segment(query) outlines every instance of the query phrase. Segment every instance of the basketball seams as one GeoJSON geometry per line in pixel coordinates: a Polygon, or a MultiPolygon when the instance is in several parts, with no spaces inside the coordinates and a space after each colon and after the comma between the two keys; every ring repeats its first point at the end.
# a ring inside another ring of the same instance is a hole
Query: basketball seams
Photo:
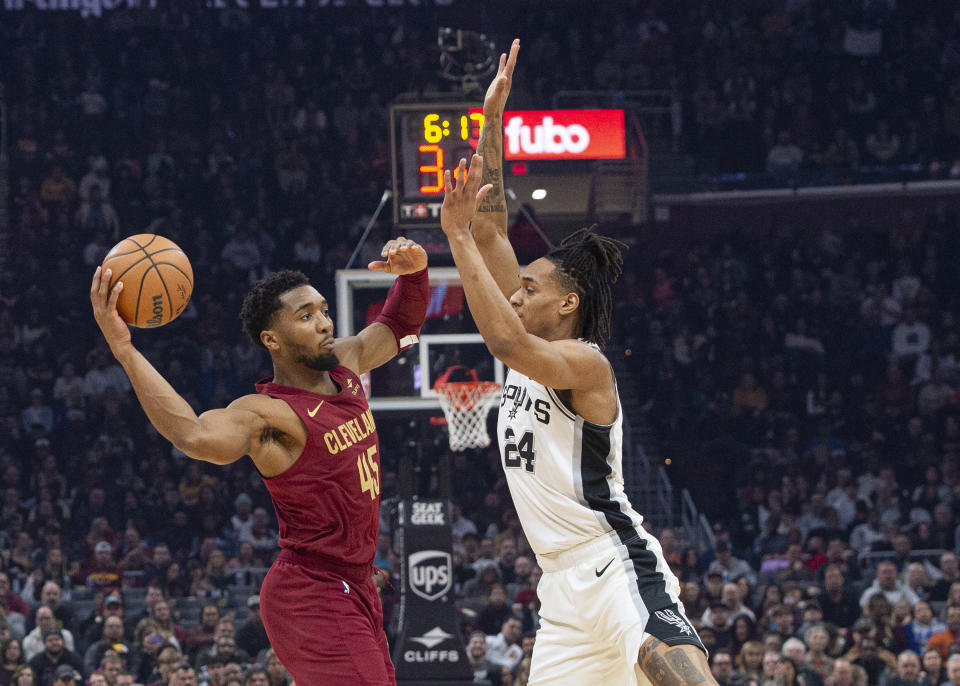
{"type": "Polygon", "coordinates": [[[193,289],[193,274],[190,262],[183,250],[170,240],[157,234],[139,234],[125,238],[115,246],[110,255],[102,263],[104,268],[110,268],[115,261],[121,261],[112,270],[123,270],[113,279],[114,283],[126,279],[132,283],[135,278],[138,287],[136,293],[130,292],[128,297],[123,300],[129,304],[121,310],[127,313],[135,327],[151,328],[169,323],[182,311],[174,312],[173,292],[185,293],[184,306],[189,299],[193,289]],[[166,316],[161,315],[162,320],[158,323],[153,309],[164,295],[169,308],[166,316]],[[169,275],[173,281],[169,285],[163,272],[163,265],[175,271],[169,275]],[[149,277],[153,270],[162,290],[149,277]],[[148,307],[142,319],[140,315],[141,307],[148,307]],[[161,255],[175,250],[178,255],[161,255]],[[157,246],[152,253],[147,249],[152,246],[157,246]],[[125,248],[136,246],[132,251],[125,248]],[[128,311],[133,304],[133,312],[128,311]]]}
{"type": "Polygon", "coordinates": [[[139,287],[136,304],[134,311],[134,319],[133,326],[139,327],[139,311],[141,298],[146,280],[146,275],[149,271],[149,267],[142,275],[139,281],[139,287]]]}
{"type": "MultiPolygon", "coordinates": [[[[105,259],[105,263],[112,259],[132,254],[141,250],[146,253],[145,248],[149,246],[158,236],[154,234],[151,238],[145,245],[141,246],[133,237],[129,237],[122,240],[118,245],[121,245],[125,242],[131,242],[138,247],[127,252],[110,255],[105,259]]],[[[165,248],[160,250],[175,249],[177,248],[165,248]]]]}
{"type": "Polygon", "coordinates": [[[177,264],[170,262],[157,262],[155,266],[167,266],[174,269],[180,273],[186,279],[192,291],[193,286],[193,282],[192,275],[189,274],[177,264]]]}

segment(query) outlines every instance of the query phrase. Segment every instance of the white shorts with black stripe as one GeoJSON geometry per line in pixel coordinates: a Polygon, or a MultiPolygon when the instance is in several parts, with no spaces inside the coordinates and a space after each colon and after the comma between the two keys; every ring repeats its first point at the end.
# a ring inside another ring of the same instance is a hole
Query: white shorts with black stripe
{"type": "Polygon", "coordinates": [[[678,597],[679,583],[665,561],[658,541],[643,530],[628,529],[610,533],[559,554],[537,556],[544,573],[538,587],[541,623],[533,654],[529,686],[597,686],[613,684],[627,686],[647,683],[638,666],[639,648],[650,635],[669,645],[690,644],[704,650],[699,638],[686,616],[678,597]]]}

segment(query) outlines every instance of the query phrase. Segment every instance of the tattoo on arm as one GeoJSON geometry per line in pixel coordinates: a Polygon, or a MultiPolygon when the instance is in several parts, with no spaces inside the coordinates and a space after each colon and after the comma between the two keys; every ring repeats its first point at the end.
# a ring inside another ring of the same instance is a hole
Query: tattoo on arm
{"type": "Polygon", "coordinates": [[[653,683],[664,686],[692,686],[703,683],[707,684],[716,683],[713,679],[706,676],[694,665],[692,660],[686,655],[684,649],[679,647],[671,648],[655,638],[651,637],[641,646],[639,654],[639,664],[642,670],[653,683]]]}
{"type": "Polygon", "coordinates": [[[484,159],[483,175],[481,185],[493,184],[493,188],[488,192],[478,208],[478,212],[506,212],[502,178],[502,134],[490,133],[487,126],[496,126],[500,124],[484,124],[478,144],[478,148],[484,159]]]}

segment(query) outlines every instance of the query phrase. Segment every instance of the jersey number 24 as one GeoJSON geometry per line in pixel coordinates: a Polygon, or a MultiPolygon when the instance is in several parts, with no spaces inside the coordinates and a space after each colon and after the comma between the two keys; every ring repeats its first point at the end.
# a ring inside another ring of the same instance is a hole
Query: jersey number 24
{"type": "Polygon", "coordinates": [[[526,431],[517,442],[515,433],[512,428],[507,427],[504,432],[504,463],[506,468],[519,468],[523,466],[527,472],[533,473],[535,469],[535,452],[533,431],[526,431]]]}

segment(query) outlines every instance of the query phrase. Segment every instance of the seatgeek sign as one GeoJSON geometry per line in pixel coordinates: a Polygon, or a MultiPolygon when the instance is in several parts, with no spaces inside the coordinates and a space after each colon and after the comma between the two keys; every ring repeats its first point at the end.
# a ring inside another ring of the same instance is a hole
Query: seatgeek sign
{"type": "Polygon", "coordinates": [[[505,111],[504,116],[504,156],[506,160],[614,159],[625,158],[625,119],[623,110],[526,110],[522,111],[505,111]]]}

